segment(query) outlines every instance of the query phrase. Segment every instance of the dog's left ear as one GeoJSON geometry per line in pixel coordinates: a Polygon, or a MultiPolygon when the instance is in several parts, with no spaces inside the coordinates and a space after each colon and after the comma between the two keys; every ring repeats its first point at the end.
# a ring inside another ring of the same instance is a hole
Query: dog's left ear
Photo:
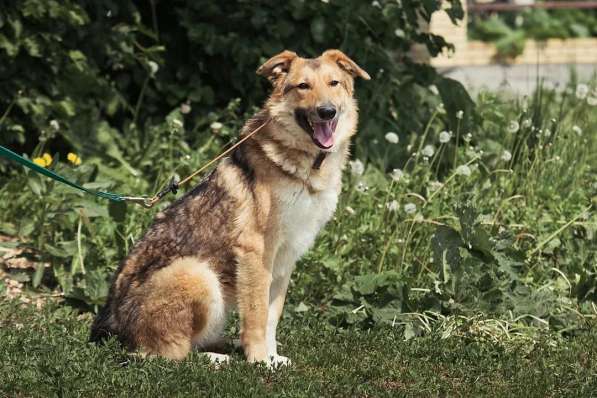
{"type": "Polygon", "coordinates": [[[338,64],[339,67],[348,73],[353,77],[360,77],[366,80],[370,80],[370,75],[366,71],[361,68],[351,59],[345,54],[341,51],[336,49],[331,49],[333,50],[328,50],[323,53],[322,56],[331,59],[338,64]]]}
{"type": "Polygon", "coordinates": [[[267,77],[273,84],[282,76],[287,74],[290,68],[291,62],[299,56],[296,53],[288,50],[286,50],[274,56],[267,61],[257,69],[257,74],[267,77]]]}

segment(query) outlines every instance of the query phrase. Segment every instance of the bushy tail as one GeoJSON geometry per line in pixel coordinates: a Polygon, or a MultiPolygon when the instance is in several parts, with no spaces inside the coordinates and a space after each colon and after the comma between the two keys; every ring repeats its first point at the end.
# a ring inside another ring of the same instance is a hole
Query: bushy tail
{"type": "Polygon", "coordinates": [[[111,319],[111,315],[110,306],[107,302],[101,309],[94,320],[91,329],[89,340],[91,342],[100,343],[107,339],[111,336],[117,335],[116,331],[112,325],[111,319]]]}

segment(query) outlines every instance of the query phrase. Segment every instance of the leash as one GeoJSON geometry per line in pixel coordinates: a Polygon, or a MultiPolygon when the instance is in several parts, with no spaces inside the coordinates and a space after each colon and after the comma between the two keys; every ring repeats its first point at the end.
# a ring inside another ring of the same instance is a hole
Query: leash
{"type": "Polygon", "coordinates": [[[125,196],[110,192],[90,190],[74,182],[70,181],[62,176],[31,161],[0,145],[0,156],[16,162],[38,173],[75,188],[92,195],[117,202],[129,202],[141,205],[146,208],[151,208],[165,196],[170,192],[176,194],[180,186],[185,184],[216,162],[228,154],[263,128],[272,120],[269,117],[266,121],[229,148],[216,157],[182,180],[177,182],[173,176],[166,187],[151,197],[143,196],[125,196]]]}

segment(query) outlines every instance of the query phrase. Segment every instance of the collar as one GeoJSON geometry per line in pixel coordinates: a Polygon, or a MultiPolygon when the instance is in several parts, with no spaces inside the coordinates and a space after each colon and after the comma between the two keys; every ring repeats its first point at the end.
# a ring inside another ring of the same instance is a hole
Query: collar
{"type": "Polygon", "coordinates": [[[316,157],[312,166],[312,169],[319,170],[321,166],[327,155],[327,152],[320,151],[318,155],[316,157]]]}

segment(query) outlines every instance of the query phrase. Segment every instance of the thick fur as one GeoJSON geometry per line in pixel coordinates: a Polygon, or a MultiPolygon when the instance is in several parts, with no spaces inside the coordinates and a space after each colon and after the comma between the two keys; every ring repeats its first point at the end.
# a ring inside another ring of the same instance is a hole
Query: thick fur
{"type": "Polygon", "coordinates": [[[203,350],[219,341],[229,309],[238,308],[241,321],[241,344],[249,361],[287,361],[277,353],[276,329],[282,310],[291,273],[297,260],[311,247],[317,234],[333,215],[341,188],[341,174],[348,157],[350,137],[357,131],[357,106],[353,97],[354,77],[370,78],[359,66],[338,50],[328,50],[316,59],[301,58],[287,50],[269,60],[257,70],[273,82],[273,90],[263,109],[246,123],[241,134],[248,134],[266,122],[266,126],[236,149],[230,157],[224,159],[203,182],[156,216],[148,231],[118,268],[107,302],[92,324],[91,340],[99,341],[113,334],[129,349],[173,359],[183,359],[194,346],[203,350]],[[313,167],[314,161],[323,150],[314,143],[312,136],[298,124],[294,111],[301,109],[309,115],[315,115],[317,107],[324,103],[334,105],[338,112],[333,147],[327,149],[324,161],[318,169],[313,167]]]}

